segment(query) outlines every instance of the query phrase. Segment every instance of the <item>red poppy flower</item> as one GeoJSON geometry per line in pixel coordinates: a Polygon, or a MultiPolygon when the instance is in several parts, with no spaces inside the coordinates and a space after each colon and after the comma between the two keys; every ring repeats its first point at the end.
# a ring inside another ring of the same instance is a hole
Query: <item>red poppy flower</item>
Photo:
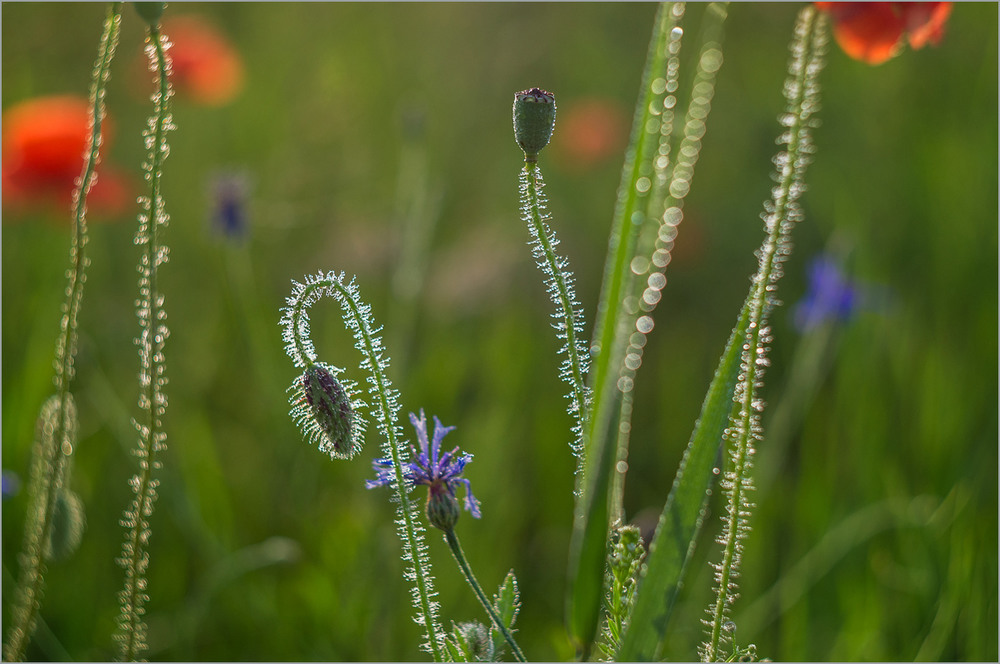
{"type": "Polygon", "coordinates": [[[172,83],[176,91],[196,102],[210,106],[220,106],[232,100],[242,87],[244,75],[242,59],[236,50],[221,33],[198,16],[185,14],[163,21],[163,32],[172,44],[169,52],[172,62],[172,83]]]}
{"type": "MultiPolygon", "coordinates": [[[[18,103],[3,114],[2,155],[3,208],[10,212],[48,205],[68,210],[77,181],[82,171],[91,132],[88,99],[69,95],[43,97],[18,103]]],[[[88,203],[91,210],[115,216],[125,210],[129,197],[122,177],[109,167],[103,165],[98,168],[100,175],[89,192],[88,203]]],[[[110,125],[106,117],[103,126],[104,146],[109,145],[110,125]]]]}
{"type": "Polygon", "coordinates": [[[565,108],[558,111],[553,139],[553,146],[559,160],[569,166],[585,169],[595,165],[611,157],[619,157],[624,149],[626,140],[628,117],[618,104],[607,100],[595,98],[566,103],[565,108]]]}
{"type": "Polygon", "coordinates": [[[879,64],[895,56],[901,50],[904,34],[913,49],[921,48],[928,42],[935,44],[939,43],[944,33],[944,25],[951,11],[952,2],[815,2],[818,8],[829,13],[834,23],[834,35],[843,50],[851,57],[872,64],[879,64]]]}

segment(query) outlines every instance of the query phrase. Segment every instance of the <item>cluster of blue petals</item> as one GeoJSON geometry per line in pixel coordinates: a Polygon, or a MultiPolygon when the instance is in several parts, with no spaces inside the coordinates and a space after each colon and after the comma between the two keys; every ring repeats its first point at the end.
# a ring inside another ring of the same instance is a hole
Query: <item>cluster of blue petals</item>
{"type": "MultiPolygon", "coordinates": [[[[411,446],[413,454],[412,460],[402,465],[405,480],[413,485],[426,485],[439,490],[443,487],[454,497],[457,484],[464,486],[465,495],[463,506],[475,518],[481,518],[479,501],[472,494],[469,480],[461,477],[465,465],[473,460],[472,454],[460,453],[457,446],[449,452],[441,454],[441,443],[446,434],[454,430],[453,426],[445,427],[435,415],[434,420],[434,430],[432,438],[428,436],[427,421],[422,408],[419,417],[410,412],[410,420],[417,433],[419,452],[411,446]]],[[[376,474],[376,479],[366,481],[366,489],[390,485],[395,477],[392,459],[375,459],[372,464],[376,474]]]]}

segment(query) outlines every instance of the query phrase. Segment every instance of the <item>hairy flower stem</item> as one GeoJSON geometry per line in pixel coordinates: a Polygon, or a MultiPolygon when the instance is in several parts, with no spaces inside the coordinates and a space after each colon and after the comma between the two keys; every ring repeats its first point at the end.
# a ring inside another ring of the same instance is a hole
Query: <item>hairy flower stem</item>
{"type": "MultiPolygon", "coordinates": [[[[91,135],[82,172],[73,196],[73,238],[70,251],[70,266],[61,323],[55,351],[55,377],[57,408],[53,418],[55,429],[52,439],[60,444],[74,425],[72,421],[70,385],[74,376],[78,317],[82,302],[86,268],[90,262],[86,255],[87,235],[86,206],[88,192],[95,180],[102,141],[103,120],[105,115],[104,97],[112,60],[118,43],[123,3],[115,2],[109,5],[90,87],[91,119],[91,135]]],[[[36,624],[44,584],[45,544],[49,537],[56,494],[62,482],[53,480],[62,476],[68,456],[57,449],[43,470],[49,477],[45,487],[32,487],[39,509],[28,516],[26,524],[25,547],[22,557],[22,570],[11,615],[12,624],[3,651],[3,660],[10,661],[21,660],[36,624]]]]}
{"type": "Polygon", "coordinates": [[[797,200],[804,188],[804,175],[812,149],[810,130],[816,123],[812,118],[819,108],[818,75],[823,63],[825,40],[825,20],[817,17],[815,8],[805,7],[799,13],[785,93],[788,104],[781,123],[788,128],[780,140],[788,148],[775,159],[777,183],[764,217],[767,236],[758,253],[759,269],[755,276],[748,329],[744,346],[741,381],[737,386],[734,398],[739,408],[730,433],[731,458],[723,483],[728,499],[723,531],[718,542],[724,546],[723,560],[716,568],[716,600],[709,610],[711,633],[701,652],[704,661],[717,661],[721,656],[727,615],[736,596],[736,580],[742,554],[742,539],[746,537],[751,506],[747,495],[753,488],[751,469],[755,442],[760,439],[760,412],[764,406],[758,395],[767,361],[766,352],[770,337],[768,318],[774,303],[775,284],[781,275],[781,264],[791,250],[788,236],[794,223],[802,218],[797,200]]]}
{"type": "MultiPolygon", "coordinates": [[[[416,530],[413,507],[407,496],[407,486],[403,472],[403,460],[400,453],[402,445],[398,438],[396,426],[384,426],[384,432],[388,439],[388,446],[395,470],[394,488],[404,523],[405,545],[412,559],[415,585],[419,594],[419,601],[428,643],[435,661],[442,661],[438,629],[432,604],[429,577],[423,549],[416,530]]],[[[391,385],[378,364],[379,349],[373,339],[374,335],[358,305],[339,281],[333,280],[330,285],[341,294],[341,301],[347,313],[358,322],[358,342],[364,345],[364,354],[367,361],[373,387],[372,392],[377,394],[377,406],[380,412],[379,422],[395,422],[395,413],[389,398],[391,385]]]]}
{"type": "Polygon", "coordinates": [[[555,315],[559,322],[553,324],[557,330],[559,338],[565,340],[565,347],[561,350],[567,355],[560,374],[570,386],[570,411],[575,419],[573,449],[578,461],[576,477],[576,486],[579,493],[583,478],[583,435],[589,425],[590,393],[586,385],[589,358],[581,335],[583,326],[582,313],[574,292],[572,276],[566,269],[569,261],[555,253],[558,241],[546,222],[548,216],[542,191],[544,185],[538,164],[526,159],[521,178],[522,213],[531,233],[533,252],[539,267],[547,276],[546,285],[557,310],[555,315]]]}
{"type": "Polygon", "coordinates": [[[169,80],[170,64],[165,47],[166,38],[156,25],[149,25],[147,38],[147,49],[158,87],[153,96],[154,112],[144,136],[149,153],[146,166],[150,197],[143,200],[136,243],[143,247],[140,263],[138,314],[141,333],[137,341],[140,348],[140,404],[145,421],[135,421],[140,436],[136,453],[139,460],[139,471],[130,481],[135,497],[122,522],[128,530],[119,561],[125,569],[125,584],[120,594],[121,614],[118,619],[120,654],[123,661],[134,661],[146,647],[146,627],[142,618],[148,598],[145,574],[149,564],[148,541],[151,533],[149,519],[153,512],[158,482],[153,473],[159,468],[158,453],[166,448],[162,419],[168,402],[162,388],[166,384],[164,346],[168,333],[163,298],[158,286],[158,267],[167,261],[166,248],[159,233],[169,220],[161,194],[161,176],[168,149],[166,135],[173,127],[168,101],[172,93],[169,80]]]}
{"type": "Polygon", "coordinates": [[[369,391],[378,428],[384,438],[383,449],[392,462],[394,469],[393,487],[398,512],[397,531],[403,543],[404,559],[412,566],[405,576],[414,583],[414,606],[417,612],[417,622],[425,628],[426,647],[436,662],[443,661],[442,646],[444,638],[437,616],[437,604],[433,600],[434,593],[422,530],[416,520],[416,508],[407,495],[410,489],[403,472],[406,451],[401,441],[397,418],[399,408],[396,391],[386,373],[388,359],[383,353],[382,339],[371,318],[370,307],[361,301],[355,282],[345,283],[343,274],[331,273],[306,277],[305,283],[295,285],[282,319],[286,351],[298,367],[307,367],[315,363],[316,357],[314,346],[309,336],[308,308],[324,296],[333,296],[341,306],[345,325],[354,335],[357,348],[363,356],[361,368],[368,372],[369,391]]]}
{"type": "Polygon", "coordinates": [[[456,534],[452,528],[444,531],[446,541],[461,570],[476,596],[490,617],[495,627],[500,631],[511,648],[514,657],[517,661],[526,662],[526,658],[510,632],[496,613],[492,604],[475,577],[466,559],[456,534]]]}

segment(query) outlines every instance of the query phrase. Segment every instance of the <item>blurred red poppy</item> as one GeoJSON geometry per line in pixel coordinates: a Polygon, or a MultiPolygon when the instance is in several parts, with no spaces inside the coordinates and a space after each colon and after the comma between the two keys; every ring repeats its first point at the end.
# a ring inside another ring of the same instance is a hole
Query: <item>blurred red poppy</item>
{"type": "Polygon", "coordinates": [[[952,8],[952,2],[815,2],[818,8],[829,13],[834,23],[834,35],[841,48],[851,57],[873,65],[882,63],[899,53],[902,47],[904,34],[913,49],[921,48],[929,42],[936,45],[943,38],[945,24],[952,8]]]}
{"type": "Polygon", "coordinates": [[[612,101],[598,98],[590,98],[567,103],[557,111],[556,126],[553,137],[553,147],[559,160],[567,166],[585,169],[602,162],[611,157],[619,158],[624,150],[627,137],[628,119],[621,106],[612,101]]]}
{"type": "MultiPolygon", "coordinates": [[[[15,213],[38,207],[53,207],[68,211],[77,180],[82,172],[91,132],[88,99],[67,95],[42,97],[21,102],[3,113],[2,150],[2,196],[4,212],[15,213]]],[[[98,167],[99,175],[88,196],[88,206],[92,211],[115,217],[124,211],[129,201],[129,195],[123,177],[105,164],[98,167]]],[[[111,133],[109,120],[105,118],[103,125],[103,148],[107,147],[111,133]]]]}
{"type": "Polygon", "coordinates": [[[231,101],[242,88],[244,76],[243,62],[239,54],[224,35],[197,15],[183,15],[164,20],[162,30],[172,44],[169,52],[172,62],[172,83],[176,92],[196,102],[210,106],[221,106],[231,101]]]}

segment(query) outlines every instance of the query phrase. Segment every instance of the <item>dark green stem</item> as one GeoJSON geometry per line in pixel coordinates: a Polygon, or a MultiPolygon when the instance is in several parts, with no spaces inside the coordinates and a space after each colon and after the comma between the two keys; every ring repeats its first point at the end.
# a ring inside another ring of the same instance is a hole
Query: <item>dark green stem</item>
{"type": "Polygon", "coordinates": [[[509,631],[496,613],[491,603],[475,577],[466,559],[457,537],[453,529],[444,531],[446,540],[459,566],[480,602],[490,617],[495,627],[500,631],[511,648],[516,661],[527,662],[525,656],[509,631]]]}

